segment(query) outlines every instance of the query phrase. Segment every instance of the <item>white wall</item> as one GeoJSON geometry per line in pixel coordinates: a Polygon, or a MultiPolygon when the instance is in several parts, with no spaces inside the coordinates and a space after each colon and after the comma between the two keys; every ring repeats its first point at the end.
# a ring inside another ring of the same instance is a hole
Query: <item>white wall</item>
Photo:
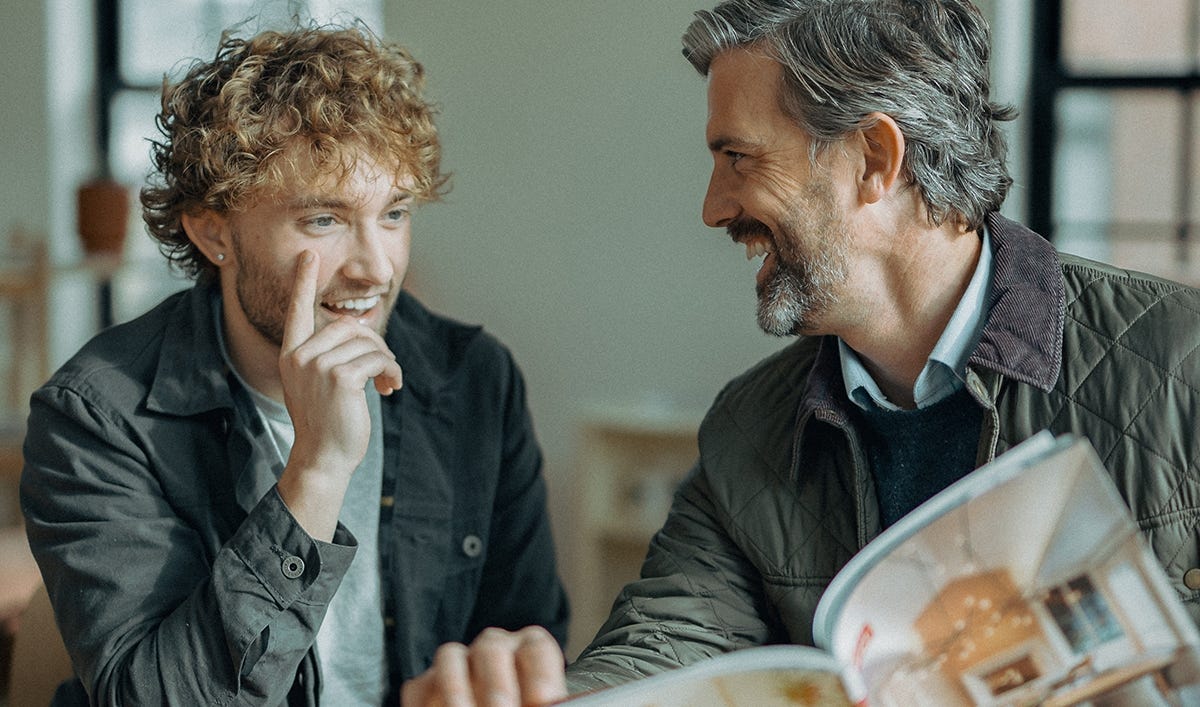
{"type": "Polygon", "coordinates": [[[0,232],[0,245],[5,244],[8,230],[17,225],[37,231],[46,229],[49,211],[49,180],[48,153],[46,60],[47,50],[45,7],[41,2],[7,2],[0,28],[0,45],[3,49],[4,74],[0,81],[0,143],[0,232]]]}
{"type": "Polygon", "coordinates": [[[1008,164],[1014,182],[1001,211],[1008,217],[1023,221],[1028,197],[1026,178],[1028,157],[1028,123],[1023,117],[1027,109],[1032,41],[1032,0],[986,0],[977,3],[991,22],[993,49],[991,67],[993,100],[1000,103],[1015,105],[1019,112],[1018,119],[1004,124],[1003,128],[1009,140],[1008,164]]]}
{"type": "Polygon", "coordinates": [[[578,2],[512,0],[502,3],[388,3],[385,24],[387,36],[410,47],[427,68],[431,93],[440,105],[446,166],[454,173],[454,188],[446,202],[424,207],[414,220],[414,289],[436,309],[486,326],[512,347],[528,379],[533,414],[547,457],[554,512],[561,519],[568,494],[577,425],[589,406],[663,400],[704,408],[725,381],[783,343],[755,328],[752,265],[723,232],[705,228],[699,216],[711,162],[704,142],[705,84],[680,55],[680,38],[697,0],[578,2]]]}

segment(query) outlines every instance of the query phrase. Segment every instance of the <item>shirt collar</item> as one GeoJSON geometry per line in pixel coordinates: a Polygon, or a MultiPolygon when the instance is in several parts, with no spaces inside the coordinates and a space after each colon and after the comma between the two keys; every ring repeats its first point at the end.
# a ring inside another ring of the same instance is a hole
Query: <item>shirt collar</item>
{"type": "MultiPolygon", "coordinates": [[[[976,269],[950,319],[930,354],[914,385],[914,400],[918,408],[926,407],[943,399],[962,387],[966,363],[986,320],[987,286],[992,274],[992,256],[990,236],[986,226],[980,230],[982,243],[976,269]]],[[[888,400],[862,363],[856,352],[839,338],[839,356],[847,395],[855,404],[864,409],[871,403],[890,410],[901,409],[888,400]]]]}

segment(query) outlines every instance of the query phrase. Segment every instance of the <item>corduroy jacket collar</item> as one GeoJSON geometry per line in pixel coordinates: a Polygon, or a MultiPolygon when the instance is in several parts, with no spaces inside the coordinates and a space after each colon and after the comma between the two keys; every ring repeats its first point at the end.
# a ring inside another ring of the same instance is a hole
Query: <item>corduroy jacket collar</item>
{"type": "MultiPolygon", "coordinates": [[[[986,318],[978,343],[970,356],[968,365],[994,371],[1047,392],[1052,389],[1062,367],[1062,342],[1065,311],[1065,288],[1056,251],[1048,241],[1028,228],[994,213],[987,218],[993,249],[993,272],[988,288],[986,318]]],[[[836,337],[827,336],[822,339],[798,412],[798,419],[816,418],[843,427],[849,424],[849,405],[842,382],[836,337]]]]}

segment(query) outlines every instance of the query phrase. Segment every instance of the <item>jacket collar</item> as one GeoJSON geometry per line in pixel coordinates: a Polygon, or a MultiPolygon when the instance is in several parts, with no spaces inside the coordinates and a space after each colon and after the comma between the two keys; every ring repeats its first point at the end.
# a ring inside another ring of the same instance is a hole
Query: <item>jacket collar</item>
{"type": "MultiPolygon", "coordinates": [[[[401,392],[411,396],[421,409],[437,413],[439,399],[455,386],[450,385],[463,361],[463,352],[483,332],[480,326],[462,324],[435,316],[407,291],[402,290],[392,311],[384,339],[400,364],[403,372],[403,385],[401,392]]],[[[400,396],[394,395],[384,398],[385,404],[398,400],[400,396]]]]}
{"type": "MultiPolygon", "coordinates": [[[[1044,238],[1023,226],[996,214],[990,214],[987,220],[993,251],[993,271],[988,290],[986,319],[978,343],[969,357],[969,364],[995,371],[1048,392],[1052,389],[1061,369],[1063,332],[1065,313],[1065,287],[1056,250],[1044,238]]],[[[827,336],[822,339],[799,407],[798,420],[805,420],[811,415],[842,428],[849,423],[849,403],[842,383],[836,336],[827,336]]]]}
{"type": "Polygon", "coordinates": [[[1047,392],[1053,388],[1061,369],[1066,300],[1065,287],[1057,252],[1046,239],[1021,225],[996,214],[988,216],[988,226],[993,237],[994,269],[988,297],[988,316],[979,341],[969,363],[993,370],[1047,392]]]}
{"type": "Polygon", "coordinates": [[[215,308],[219,294],[215,283],[198,283],[179,297],[164,326],[163,341],[156,370],[147,401],[150,410],[173,415],[188,416],[234,406],[229,383],[231,373],[224,362],[214,330],[215,308]]]}

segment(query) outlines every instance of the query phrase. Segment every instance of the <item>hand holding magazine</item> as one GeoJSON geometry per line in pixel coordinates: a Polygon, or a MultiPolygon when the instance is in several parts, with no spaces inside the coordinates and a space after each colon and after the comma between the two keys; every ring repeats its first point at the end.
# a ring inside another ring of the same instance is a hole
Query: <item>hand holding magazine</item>
{"type": "Polygon", "coordinates": [[[818,606],[814,622],[815,647],[774,646],[742,650],[633,683],[569,700],[570,707],[719,707],[794,705],[946,706],[1200,705],[1200,633],[1187,615],[1091,446],[1084,440],[1042,432],[944,490],[870,543],[837,574],[818,606]]]}

